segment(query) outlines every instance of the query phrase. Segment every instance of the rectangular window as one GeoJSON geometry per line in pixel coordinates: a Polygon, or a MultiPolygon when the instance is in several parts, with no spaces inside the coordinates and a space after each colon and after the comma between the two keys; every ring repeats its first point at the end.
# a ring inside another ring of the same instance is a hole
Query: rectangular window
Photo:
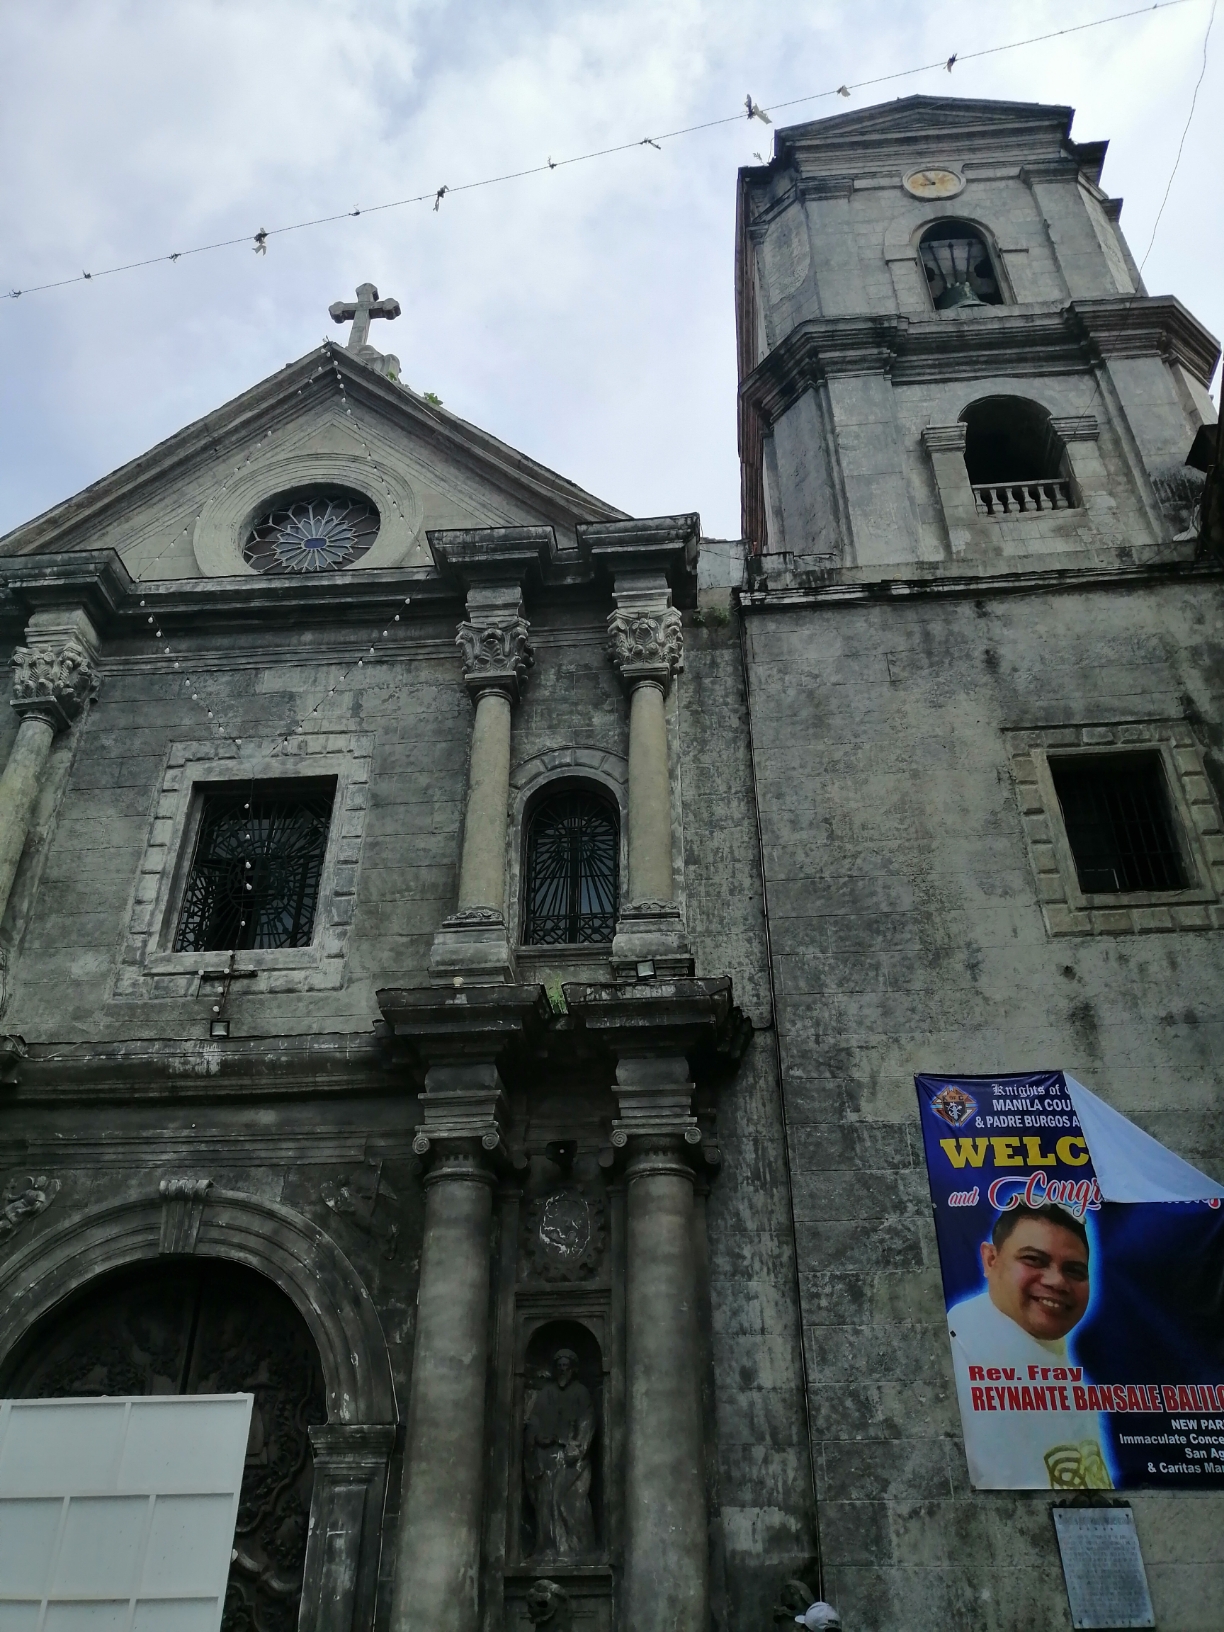
{"type": "Polygon", "coordinates": [[[1086,894],[1177,891],[1187,888],[1184,865],[1177,840],[1158,753],[1066,758],[1051,756],[1049,764],[1082,891],[1086,894]]]}
{"type": "Polygon", "coordinates": [[[247,783],[203,790],[196,843],[186,882],[174,946],[175,951],[217,951],[302,947],[310,945],[336,786],[335,778],[247,783]]]}

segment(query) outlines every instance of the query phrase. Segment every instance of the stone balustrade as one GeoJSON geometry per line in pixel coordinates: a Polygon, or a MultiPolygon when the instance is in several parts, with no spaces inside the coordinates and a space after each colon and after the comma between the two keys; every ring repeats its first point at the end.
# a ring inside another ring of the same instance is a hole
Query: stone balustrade
{"type": "Polygon", "coordinates": [[[1040,480],[993,483],[973,483],[972,488],[977,514],[994,519],[1076,508],[1072,483],[1066,478],[1049,478],[1040,480]]]}

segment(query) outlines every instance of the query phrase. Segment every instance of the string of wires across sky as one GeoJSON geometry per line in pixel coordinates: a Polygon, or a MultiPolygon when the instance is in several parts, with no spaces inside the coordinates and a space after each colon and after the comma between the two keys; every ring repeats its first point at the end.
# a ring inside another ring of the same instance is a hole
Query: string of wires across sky
{"type": "Polygon", "coordinates": [[[1150,4],[1022,39],[963,53],[953,53],[932,61],[762,106],[748,94],[739,112],[696,124],[629,139],[609,146],[554,160],[550,154],[544,162],[510,172],[452,185],[444,183],[414,195],[307,219],[144,258],[43,283],[11,288],[4,298],[15,301],[23,296],[74,286],[160,264],[174,264],[189,257],[245,245],[266,256],[270,240],[286,234],[413,205],[432,204],[434,212],[440,211],[444,200],[458,194],[507,183],[643,148],[660,150],[664,142],[730,125],[745,119],[772,124],[772,114],[821,100],[850,97],[852,93],[935,70],[952,73],[957,65],[1081,33],[1085,31],[1189,4],[1196,0],[1159,0],[1150,4]]]}

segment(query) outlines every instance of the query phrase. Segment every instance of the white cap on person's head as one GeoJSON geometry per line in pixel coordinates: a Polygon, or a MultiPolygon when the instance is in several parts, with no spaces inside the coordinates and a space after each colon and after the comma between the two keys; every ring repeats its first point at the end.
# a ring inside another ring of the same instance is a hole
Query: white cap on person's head
{"type": "Polygon", "coordinates": [[[814,1603],[801,1615],[795,1617],[796,1624],[805,1627],[811,1632],[840,1632],[842,1622],[837,1611],[827,1603],[822,1601],[814,1603]]]}

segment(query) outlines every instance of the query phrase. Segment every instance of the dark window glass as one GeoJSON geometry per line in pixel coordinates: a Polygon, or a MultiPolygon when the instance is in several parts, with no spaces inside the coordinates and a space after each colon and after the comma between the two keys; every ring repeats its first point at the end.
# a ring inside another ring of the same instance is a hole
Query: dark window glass
{"type": "Polygon", "coordinates": [[[530,820],[527,842],[524,939],[525,944],[560,944],[610,942],[613,937],[618,896],[619,838],[617,814],[608,801],[587,792],[565,791],[539,805],[530,820]]]}
{"type": "Polygon", "coordinates": [[[1155,755],[1051,759],[1051,769],[1081,887],[1085,893],[1180,890],[1186,887],[1185,873],[1174,831],[1159,757],[1155,755]]]}
{"type": "Polygon", "coordinates": [[[241,785],[235,790],[205,791],[197,840],[186,885],[175,943],[177,952],[301,947],[310,944],[335,790],[334,780],[241,785]]]}
{"type": "Polygon", "coordinates": [[[965,222],[947,221],[932,225],[921,237],[919,253],[936,310],[965,305],[1002,304],[1003,299],[989,251],[981,234],[965,222]]]}
{"type": "Polygon", "coordinates": [[[965,462],[971,484],[1030,482],[1058,478],[1062,472],[1063,447],[1053,432],[1046,410],[1023,399],[999,397],[984,399],[970,406],[961,416],[966,425],[965,462]]]}

